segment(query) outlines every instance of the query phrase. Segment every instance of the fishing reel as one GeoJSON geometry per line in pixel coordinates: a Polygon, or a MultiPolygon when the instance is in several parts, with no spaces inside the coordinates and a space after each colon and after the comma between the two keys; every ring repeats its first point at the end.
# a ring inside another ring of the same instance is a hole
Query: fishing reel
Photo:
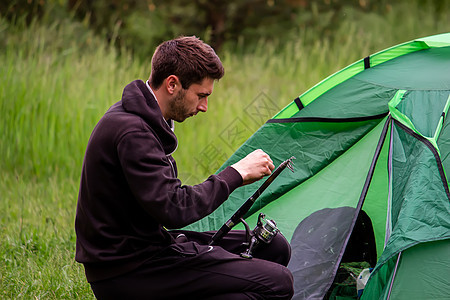
{"type": "Polygon", "coordinates": [[[258,219],[256,227],[251,231],[249,226],[241,217],[240,221],[244,224],[246,231],[246,237],[247,241],[243,244],[249,247],[247,249],[245,252],[241,253],[241,257],[250,259],[253,257],[252,253],[261,243],[265,244],[269,244],[277,234],[279,231],[274,220],[269,220],[265,219],[265,214],[259,213],[258,219]]]}

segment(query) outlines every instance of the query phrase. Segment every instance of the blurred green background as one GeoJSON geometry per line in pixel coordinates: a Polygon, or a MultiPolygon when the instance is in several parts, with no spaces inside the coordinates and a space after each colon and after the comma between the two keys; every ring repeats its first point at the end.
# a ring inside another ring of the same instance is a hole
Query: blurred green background
{"type": "Polygon", "coordinates": [[[183,35],[196,35],[214,47],[224,63],[226,76],[215,84],[215,90],[209,101],[209,111],[175,126],[180,145],[175,153],[182,182],[189,184],[199,183],[212,173],[263,123],[299,95],[326,77],[355,61],[388,47],[417,38],[450,31],[450,1],[401,0],[397,1],[351,0],[243,0],[239,1],[175,0],[132,1],[128,0],[95,1],[77,0],[19,0],[0,2],[0,173],[0,299],[89,299],[93,296],[85,280],[82,266],[74,262],[75,236],[73,228],[79,180],[84,151],[92,129],[108,107],[119,100],[124,86],[134,79],[146,80],[150,72],[150,60],[156,45],[164,40],[183,35]]]}

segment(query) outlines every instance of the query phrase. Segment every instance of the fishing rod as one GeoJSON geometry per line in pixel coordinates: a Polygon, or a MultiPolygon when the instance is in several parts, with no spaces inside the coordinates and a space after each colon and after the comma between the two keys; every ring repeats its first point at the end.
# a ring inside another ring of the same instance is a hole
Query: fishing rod
{"type": "Polygon", "coordinates": [[[237,224],[241,221],[244,216],[250,209],[256,200],[263,192],[274,180],[286,167],[293,172],[293,165],[292,161],[296,158],[294,156],[282,162],[260,187],[256,191],[234,214],[212,237],[209,246],[219,241],[237,224]]]}

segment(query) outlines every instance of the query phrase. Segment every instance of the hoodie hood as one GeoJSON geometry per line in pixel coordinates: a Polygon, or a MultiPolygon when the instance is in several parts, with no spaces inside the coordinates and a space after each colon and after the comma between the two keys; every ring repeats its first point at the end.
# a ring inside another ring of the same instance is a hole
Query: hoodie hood
{"type": "Polygon", "coordinates": [[[122,106],[125,111],[139,116],[148,124],[157,135],[159,139],[160,139],[166,155],[172,154],[176,149],[178,144],[176,136],[164,118],[156,100],[149,90],[144,82],[140,80],[135,80],[126,86],[123,91],[122,98],[122,106]]]}

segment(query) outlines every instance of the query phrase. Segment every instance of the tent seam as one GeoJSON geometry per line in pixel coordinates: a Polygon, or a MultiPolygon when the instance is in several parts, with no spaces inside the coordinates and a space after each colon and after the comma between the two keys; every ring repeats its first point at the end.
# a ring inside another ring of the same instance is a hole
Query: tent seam
{"type": "Polygon", "coordinates": [[[444,189],[446,193],[448,199],[450,202],[450,193],[448,183],[443,167],[442,162],[440,158],[436,148],[432,145],[430,141],[418,134],[411,130],[411,129],[400,122],[394,119],[395,123],[401,127],[404,131],[410,135],[423,143],[430,149],[433,154],[435,158],[436,162],[444,189]]]}
{"type": "MultiPolygon", "coordinates": [[[[349,79],[349,80],[352,79],[366,84],[370,84],[376,86],[390,89],[394,90],[398,90],[402,89],[402,88],[384,85],[374,82],[366,80],[363,80],[354,76],[350,78],[349,79]]],[[[416,89],[408,87],[407,90],[410,91],[450,91],[449,89],[428,89],[430,88],[424,89],[416,89]]]]}
{"type": "Polygon", "coordinates": [[[351,122],[358,122],[374,120],[380,119],[388,115],[388,111],[380,114],[371,116],[360,117],[346,118],[336,118],[314,117],[300,117],[292,118],[274,119],[270,119],[265,123],[291,123],[316,122],[333,123],[333,122],[337,123],[346,122],[346,123],[351,122]]]}

